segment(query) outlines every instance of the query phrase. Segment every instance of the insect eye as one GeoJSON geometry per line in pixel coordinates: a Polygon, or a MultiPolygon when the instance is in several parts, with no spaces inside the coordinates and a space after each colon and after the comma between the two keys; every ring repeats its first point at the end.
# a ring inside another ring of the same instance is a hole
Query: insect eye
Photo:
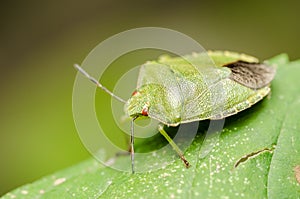
{"type": "Polygon", "coordinates": [[[144,116],[148,116],[148,107],[149,106],[145,105],[142,110],[141,114],[144,116]]]}
{"type": "Polygon", "coordinates": [[[132,96],[134,96],[140,93],[136,90],[132,93],[132,96]]]}

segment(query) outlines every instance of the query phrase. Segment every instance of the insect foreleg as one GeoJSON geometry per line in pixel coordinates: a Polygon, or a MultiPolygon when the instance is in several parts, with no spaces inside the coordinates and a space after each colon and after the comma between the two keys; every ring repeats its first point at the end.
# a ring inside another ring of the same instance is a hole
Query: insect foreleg
{"type": "Polygon", "coordinates": [[[137,116],[133,118],[131,122],[131,129],[130,133],[131,131],[130,140],[130,148],[131,160],[132,170],[132,174],[134,174],[135,173],[134,168],[134,122],[136,118],[137,120],[138,116],[137,116]]]}
{"type": "Polygon", "coordinates": [[[163,135],[173,148],[177,153],[181,159],[184,163],[186,168],[187,168],[191,165],[189,163],[185,158],[182,151],[179,148],[169,136],[163,128],[163,125],[160,124],[158,127],[159,132],[163,135]]]}

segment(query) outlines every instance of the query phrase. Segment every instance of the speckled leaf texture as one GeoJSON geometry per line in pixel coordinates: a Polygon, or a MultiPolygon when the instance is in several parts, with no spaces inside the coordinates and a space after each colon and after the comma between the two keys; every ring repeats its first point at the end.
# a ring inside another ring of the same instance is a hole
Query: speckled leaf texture
{"type": "MultiPolygon", "coordinates": [[[[185,169],[179,157],[175,161],[164,168],[150,172],[132,174],[118,171],[103,166],[94,160],[88,160],[72,167],[41,179],[31,184],[25,185],[5,195],[2,199],[15,198],[225,198],[269,198],[273,199],[280,198],[300,198],[300,183],[296,178],[300,179],[300,65],[300,61],[289,61],[287,55],[282,54],[267,61],[277,66],[277,73],[272,85],[272,91],[270,95],[254,106],[234,116],[226,118],[225,126],[215,146],[204,158],[200,158],[200,150],[203,140],[204,133],[199,133],[193,142],[185,152],[186,157],[192,165],[189,169],[185,169]]],[[[129,156],[118,158],[115,164],[122,164],[129,156]]],[[[150,160],[144,160],[151,164],[155,164],[155,157],[150,160]]],[[[158,138],[152,142],[162,142],[158,138]]],[[[136,147],[149,147],[142,144],[136,147]]]]}

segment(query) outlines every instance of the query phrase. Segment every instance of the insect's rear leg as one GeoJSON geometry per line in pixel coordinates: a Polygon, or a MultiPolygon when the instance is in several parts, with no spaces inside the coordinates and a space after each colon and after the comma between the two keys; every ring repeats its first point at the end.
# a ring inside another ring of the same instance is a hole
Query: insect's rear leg
{"type": "Polygon", "coordinates": [[[131,151],[131,144],[129,139],[128,142],[128,146],[127,150],[123,151],[116,152],[115,156],[117,157],[122,156],[126,156],[130,155],[131,151]]]}
{"type": "Polygon", "coordinates": [[[122,156],[126,156],[130,155],[131,151],[131,146],[128,147],[130,148],[126,151],[117,152],[115,155],[117,157],[122,156]]]}
{"type": "Polygon", "coordinates": [[[177,153],[181,159],[184,163],[186,168],[187,168],[191,165],[189,163],[185,158],[182,151],[179,148],[169,136],[163,128],[163,125],[160,124],[158,127],[159,132],[163,135],[173,148],[177,153]]]}

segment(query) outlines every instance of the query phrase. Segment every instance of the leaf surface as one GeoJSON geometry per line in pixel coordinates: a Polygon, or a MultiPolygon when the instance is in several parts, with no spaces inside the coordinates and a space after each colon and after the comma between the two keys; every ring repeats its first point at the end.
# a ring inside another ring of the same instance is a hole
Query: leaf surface
{"type": "MultiPolygon", "coordinates": [[[[111,169],[103,166],[92,159],[86,161],[72,167],[43,178],[31,184],[25,185],[7,194],[2,198],[141,198],[266,198],[300,198],[300,182],[297,181],[295,168],[300,164],[300,78],[300,61],[289,62],[287,55],[280,55],[268,60],[269,63],[277,65],[277,74],[272,83],[272,90],[271,95],[252,107],[226,119],[225,126],[213,148],[204,158],[200,149],[210,142],[203,142],[205,133],[200,132],[185,152],[186,157],[192,166],[186,170],[179,158],[174,158],[173,162],[158,170],[141,173],[132,174],[111,169]]],[[[136,149],[156,147],[163,143],[163,138],[157,137],[147,143],[139,143],[136,149]]],[[[155,164],[156,160],[166,158],[158,155],[152,158],[143,160],[148,164],[155,164]]],[[[128,164],[128,156],[117,158],[114,164],[128,164]]]]}

